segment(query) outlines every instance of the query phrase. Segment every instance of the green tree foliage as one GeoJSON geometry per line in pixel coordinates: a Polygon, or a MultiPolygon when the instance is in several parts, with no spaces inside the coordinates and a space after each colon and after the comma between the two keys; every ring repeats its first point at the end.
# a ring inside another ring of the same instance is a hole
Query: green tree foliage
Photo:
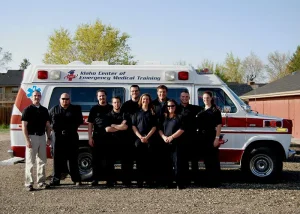
{"type": "Polygon", "coordinates": [[[20,70],[24,70],[31,64],[28,59],[25,58],[25,60],[24,58],[20,65],[19,68],[20,66],[20,70]]]}
{"type": "Polygon", "coordinates": [[[128,44],[128,41],[130,37],[127,33],[122,33],[117,29],[110,26],[104,25],[101,21],[97,20],[94,24],[83,24],[78,26],[73,38],[69,31],[63,28],[54,31],[54,32],[49,38],[49,45],[47,53],[46,53],[43,62],[49,64],[66,64],[76,60],[79,60],[85,63],[89,64],[93,61],[106,61],[110,64],[136,64],[137,62],[133,60],[133,57],[130,53],[131,50],[128,44]]]}
{"type": "Polygon", "coordinates": [[[296,51],[293,55],[287,67],[288,73],[291,73],[296,71],[300,71],[300,46],[298,46],[296,51]]]}
{"type": "Polygon", "coordinates": [[[9,63],[12,59],[12,54],[9,52],[4,52],[2,47],[0,47],[0,70],[5,70],[8,68],[6,67],[7,63],[9,63]]]}
{"type": "Polygon", "coordinates": [[[264,73],[263,74],[264,65],[262,61],[262,60],[258,59],[260,58],[252,52],[251,51],[250,55],[245,58],[242,63],[244,73],[243,77],[243,81],[245,82],[254,81],[258,80],[258,81],[263,79],[264,73]]]}
{"type": "Polygon", "coordinates": [[[243,81],[243,76],[244,72],[243,71],[242,64],[241,60],[237,57],[235,58],[232,52],[231,53],[227,53],[223,67],[224,71],[224,73],[229,82],[235,82],[242,83],[243,81]]]}
{"type": "Polygon", "coordinates": [[[271,82],[281,78],[289,74],[287,67],[289,60],[289,54],[282,54],[277,51],[274,52],[269,54],[268,57],[268,63],[265,67],[268,74],[271,82]]]}
{"type": "Polygon", "coordinates": [[[228,82],[228,79],[225,74],[224,66],[221,64],[213,64],[215,63],[207,59],[204,59],[201,63],[201,64],[197,69],[198,72],[203,72],[203,69],[207,69],[215,74],[219,77],[220,77],[222,81],[227,82],[228,82]]]}

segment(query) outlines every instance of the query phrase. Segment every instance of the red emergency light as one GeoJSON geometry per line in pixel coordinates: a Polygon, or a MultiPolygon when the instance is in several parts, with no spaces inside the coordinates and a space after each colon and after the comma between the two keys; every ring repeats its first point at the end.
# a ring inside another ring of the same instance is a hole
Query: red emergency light
{"type": "Polygon", "coordinates": [[[43,70],[39,70],[38,73],[38,79],[48,79],[48,71],[43,70]]]}
{"type": "Polygon", "coordinates": [[[178,72],[178,79],[181,80],[188,80],[189,78],[189,72],[185,71],[182,71],[178,72]]]}

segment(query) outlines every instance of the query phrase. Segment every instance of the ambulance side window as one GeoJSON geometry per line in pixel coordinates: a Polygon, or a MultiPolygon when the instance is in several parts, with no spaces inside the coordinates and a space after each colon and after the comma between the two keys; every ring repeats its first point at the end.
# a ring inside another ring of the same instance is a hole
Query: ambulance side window
{"type": "Polygon", "coordinates": [[[212,92],[215,103],[222,111],[223,113],[223,107],[226,106],[230,106],[231,108],[231,109],[230,113],[234,113],[237,112],[237,108],[236,107],[232,101],[228,96],[222,89],[218,88],[199,88],[198,91],[198,102],[199,106],[204,106],[203,99],[202,99],[204,91],[208,91],[212,92]]]}
{"type": "MultiPolygon", "coordinates": [[[[188,89],[182,87],[180,88],[168,88],[168,90],[167,97],[170,99],[174,99],[179,105],[180,101],[180,95],[183,90],[187,90],[188,89]]],[[[146,87],[140,87],[140,93],[141,95],[145,93],[149,93],[151,95],[151,99],[153,100],[157,98],[157,91],[156,87],[150,88],[151,87],[144,88],[146,87]]]]}
{"type": "MultiPolygon", "coordinates": [[[[98,102],[96,95],[96,91],[100,88],[98,87],[58,87],[53,90],[50,101],[49,105],[49,109],[56,105],[58,105],[60,96],[63,93],[67,93],[70,95],[71,101],[72,104],[81,106],[83,112],[89,112],[92,106],[96,105],[98,102]]],[[[100,87],[102,88],[100,89],[105,89],[107,93],[107,102],[111,104],[111,98],[114,96],[119,96],[121,99],[122,104],[124,102],[125,94],[125,89],[121,87],[100,87]]]]}

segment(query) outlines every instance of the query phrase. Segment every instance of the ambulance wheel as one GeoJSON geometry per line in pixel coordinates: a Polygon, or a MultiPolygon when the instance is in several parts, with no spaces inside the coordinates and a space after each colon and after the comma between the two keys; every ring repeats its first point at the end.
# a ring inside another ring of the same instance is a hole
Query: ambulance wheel
{"type": "Polygon", "coordinates": [[[259,147],[261,148],[256,148],[249,152],[243,159],[242,166],[242,170],[248,175],[256,181],[263,182],[276,182],[280,175],[282,171],[283,163],[282,159],[280,157],[277,152],[267,147],[259,147]]]}
{"type": "Polygon", "coordinates": [[[83,148],[79,148],[78,162],[79,170],[81,176],[81,180],[83,181],[86,180],[90,180],[92,177],[93,172],[92,171],[92,154],[90,149],[82,147],[83,148]]]}

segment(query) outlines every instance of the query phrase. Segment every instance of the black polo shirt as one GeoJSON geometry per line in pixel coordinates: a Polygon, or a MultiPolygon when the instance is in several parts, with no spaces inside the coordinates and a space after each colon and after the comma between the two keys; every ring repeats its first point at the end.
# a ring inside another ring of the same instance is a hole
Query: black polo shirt
{"type": "Polygon", "coordinates": [[[136,102],[133,101],[133,100],[129,100],[127,101],[123,104],[121,108],[121,112],[128,114],[131,116],[135,114],[139,109],[138,101],[136,102]]]}
{"type": "Polygon", "coordinates": [[[105,128],[106,127],[108,126],[108,113],[113,109],[112,105],[106,104],[108,105],[103,106],[98,104],[98,105],[93,106],[90,111],[88,119],[88,122],[93,124],[94,126],[94,133],[100,134],[104,134],[106,133],[105,128]]]}
{"type": "Polygon", "coordinates": [[[132,118],[132,126],[135,126],[141,135],[146,136],[154,126],[155,128],[157,124],[155,116],[153,115],[152,114],[151,110],[143,111],[145,110],[141,109],[137,112],[136,112],[132,118]]]}
{"type": "Polygon", "coordinates": [[[207,109],[202,109],[196,116],[196,128],[200,130],[205,130],[210,131],[215,130],[216,127],[220,124],[222,124],[222,118],[221,113],[216,107],[212,107],[207,109]]]}
{"type": "Polygon", "coordinates": [[[160,119],[164,116],[164,112],[165,114],[167,110],[167,101],[170,99],[168,98],[167,97],[165,102],[160,102],[158,98],[157,98],[152,102],[153,108],[154,106],[154,111],[157,118],[160,119]]]}
{"type": "Polygon", "coordinates": [[[28,134],[38,133],[42,134],[45,133],[46,122],[51,120],[50,119],[48,109],[44,107],[41,105],[38,107],[32,104],[24,109],[22,115],[22,121],[26,121],[28,123],[27,126],[28,134]]]}
{"type": "Polygon", "coordinates": [[[199,106],[195,105],[188,104],[187,106],[184,106],[180,104],[178,107],[178,113],[183,116],[183,120],[185,121],[185,128],[186,134],[188,133],[195,132],[196,128],[195,130],[196,117],[195,117],[203,108],[199,106]]]}
{"type": "MultiPolygon", "coordinates": [[[[123,113],[119,112],[121,113],[114,112],[112,109],[112,111],[108,113],[107,118],[108,118],[107,127],[112,125],[113,124],[119,125],[125,120],[126,120],[126,124],[129,128],[131,125],[130,125],[131,123],[130,118],[127,114],[123,113]]],[[[119,139],[127,140],[126,139],[128,131],[126,130],[118,130],[120,131],[110,133],[113,135],[113,136],[118,138],[119,139]]]]}
{"type": "Polygon", "coordinates": [[[160,130],[163,131],[164,135],[169,136],[170,136],[179,130],[179,129],[184,130],[185,130],[184,125],[184,121],[183,123],[182,116],[180,115],[176,115],[176,116],[172,118],[166,117],[163,120],[160,125],[160,130]]]}
{"type": "Polygon", "coordinates": [[[56,132],[66,131],[69,132],[76,133],[78,128],[83,122],[83,117],[81,109],[81,106],[77,105],[74,105],[70,104],[65,110],[61,105],[57,105],[51,108],[49,112],[51,120],[52,129],[56,132]]]}

